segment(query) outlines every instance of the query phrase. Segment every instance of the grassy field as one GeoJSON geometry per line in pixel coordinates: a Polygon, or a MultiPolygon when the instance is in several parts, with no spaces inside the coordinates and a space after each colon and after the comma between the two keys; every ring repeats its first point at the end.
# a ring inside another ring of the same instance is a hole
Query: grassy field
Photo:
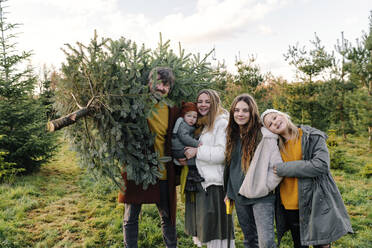
{"type": "MultiPolygon", "coordinates": [[[[0,184],[0,248],[16,247],[18,248],[33,247],[123,247],[122,238],[122,219],[124,207],[116,202],[117,190],[110,182],[103,180],[96,181],[78,167],[75,154],[64,145],[54,160],[43,166],[39,172],[32,175],[16,178],[12,184],[0,184]]],[[[339,140],[339,146],[343,149],[348,160],[347,167],[342,170],[336,170],[332,171],[341,192],[351,218],[355,234],[344,236],[331,247],[340,248],[367,248],[372,247],[372,195],[372,178],[363,177],[360,173],[364,165],[372,162],[372,155],[368,150],[366,138],[350,138],[347,143],[339,140]]],[[[140,220],[139,247],[164,247],[160,230],[160,222],[155,205],[144,205],[140,220]]],[[[191,238],[185,235],[183,229],[184,205],[179,201],[178,209],[177,230],[180,248],[193,247],[191,238]]],[[[236,241],[237,247],[242,247],[242,233],[235,220],[236,230],[236,241]]],[[[291,248],[290,236],[287,234],[281,247],[291,248]]]]}

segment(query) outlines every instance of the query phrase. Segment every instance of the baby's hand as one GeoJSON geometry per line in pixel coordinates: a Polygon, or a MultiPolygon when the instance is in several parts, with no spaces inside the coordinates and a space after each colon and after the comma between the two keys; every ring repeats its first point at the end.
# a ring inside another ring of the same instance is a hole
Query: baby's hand
{"type": "Polygon", "coordinates": [[[195,157],[197,153],[197,148],[191,147],[185,147],[185,150],[184,148],[185,152],[184,153],[187,159],[189,159],[195,157]]]}
{"type": "Polygon", "coordinates": [[[179,163],[183,166],[187,166],[187,163],[185,158],[179,158],[181,159],[177,159],[179,163]]]}

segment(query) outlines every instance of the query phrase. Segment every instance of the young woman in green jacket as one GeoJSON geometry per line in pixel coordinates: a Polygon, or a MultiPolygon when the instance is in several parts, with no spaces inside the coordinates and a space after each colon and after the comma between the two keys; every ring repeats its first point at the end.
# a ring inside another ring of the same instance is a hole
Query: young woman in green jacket
{"type": "Polygon", "coordinates": [[[245,248],[276,248],[274,226],[275,195],[273,191],[282,179],[273,173],[273,165],[282,161],[279,150],[277,145],[278,135],[272,133],[262,126],[257,105],[253,97],[248,94],[241,94],[235,98],[231,106],[230,111],[229,123],[226,129],[226,164],[224,172],[224,187],[226,192],[225,203],[234,202],[239,223],[243,233],[244,239],[243,243],[245,248]]]}

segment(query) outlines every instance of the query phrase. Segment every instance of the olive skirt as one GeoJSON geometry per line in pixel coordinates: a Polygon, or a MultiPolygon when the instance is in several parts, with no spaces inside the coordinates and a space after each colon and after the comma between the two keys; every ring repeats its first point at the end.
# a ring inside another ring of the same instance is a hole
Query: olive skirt
{"type": "MultiPolygon", "coordinates": [[[[198,191],[194,193],[190,192],[186,192],[185,215],[185,231],[188,235],[197,237],[202,243],[206,243],[212,240],[220,239],[222,240],[228,238],[228,216],[226,213],[226,209],[224,201],[225,194],[223,190],[223,186],[211,185],[205,191],[198,182],[197,187],[198,191]]],[[[231,223],[231,233],[230,238],[234,239],[233,223],[231,223]]]]}

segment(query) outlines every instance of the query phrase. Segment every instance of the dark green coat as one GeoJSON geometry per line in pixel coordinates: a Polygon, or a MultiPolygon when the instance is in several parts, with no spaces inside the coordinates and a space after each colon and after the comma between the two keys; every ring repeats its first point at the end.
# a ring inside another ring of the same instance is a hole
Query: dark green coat
{"type": "MultiPolygon", "coordinates": [[[[281,163],[276,165],[278,176],[289,177],[298,177],[298,183],[300,233],[302,245],[318,245],[331,243],[346,234],[353,232],[347,212],[340,193],[330,172],[330,161],[329,154],[326,143],[327,136],[322,132],[314,128],[307,126],[300,126],[303,132],[302,141],[302,160],[281,163]]],[[[285,232],[289,229],[284,220],[282,212],[284,209],[281,203],[279,194],[277,192],[276,216],[278,237],[279,243],[285,232]]]]}

